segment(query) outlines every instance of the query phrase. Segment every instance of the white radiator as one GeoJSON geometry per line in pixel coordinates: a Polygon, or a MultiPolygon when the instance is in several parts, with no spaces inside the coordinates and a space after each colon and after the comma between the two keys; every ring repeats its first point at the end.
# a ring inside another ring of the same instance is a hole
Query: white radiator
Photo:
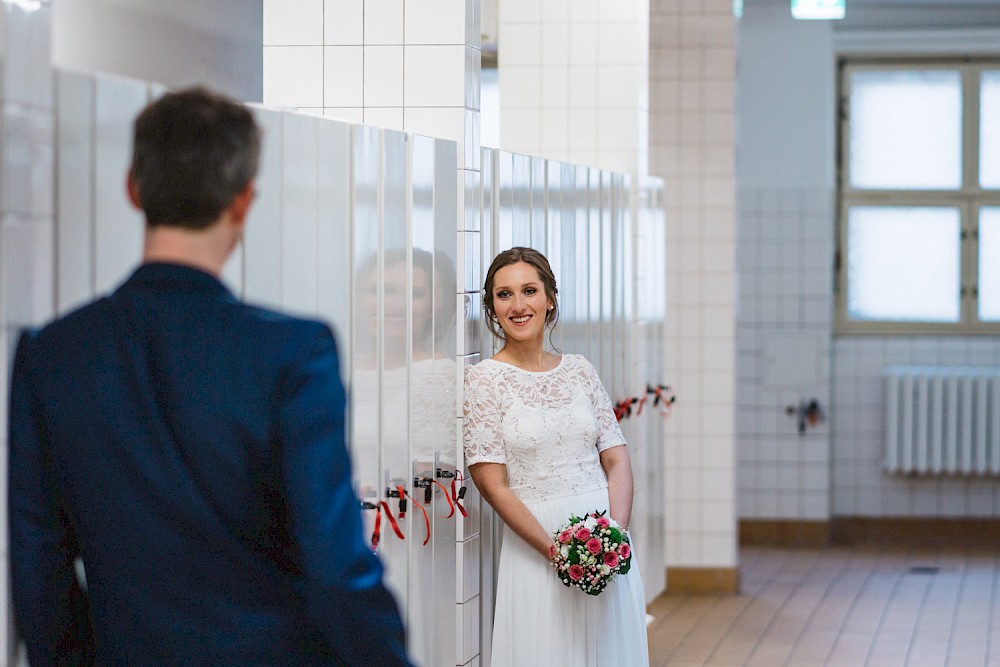
{"type": "Polygon", "coordinates": [[[887,472],[910,474],[927,474],[1000,475],[1000,367],[984,367],[889,366],[883,370],[886,407],[884,467],[887,472]]]}

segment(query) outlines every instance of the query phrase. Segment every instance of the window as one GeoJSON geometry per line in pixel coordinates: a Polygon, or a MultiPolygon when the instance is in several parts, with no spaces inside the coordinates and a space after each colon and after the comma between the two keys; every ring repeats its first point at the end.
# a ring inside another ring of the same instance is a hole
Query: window
{"type": "Polygon", "coordinates": [[[976,61],[934,62],[843,61],[840,82],[841,99],[837,303],[837,330],[846,333],[1000,333],[1000,61],[976,61]]]}

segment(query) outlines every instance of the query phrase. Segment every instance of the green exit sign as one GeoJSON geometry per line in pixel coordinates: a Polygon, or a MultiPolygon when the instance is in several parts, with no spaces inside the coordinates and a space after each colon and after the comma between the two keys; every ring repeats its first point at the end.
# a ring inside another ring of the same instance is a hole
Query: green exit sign
{"type": "Polygon", "coordinates": [[[791,12],[794,19],[842,19],[845,15],[845,0],[791,0],[791,12]]]}

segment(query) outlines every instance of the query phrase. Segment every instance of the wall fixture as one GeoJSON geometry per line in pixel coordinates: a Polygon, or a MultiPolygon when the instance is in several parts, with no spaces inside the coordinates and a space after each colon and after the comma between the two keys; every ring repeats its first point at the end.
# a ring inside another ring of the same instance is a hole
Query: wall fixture
{"type": "Polygon", "coordinates": [[[846,8],[845,6],[846,0],[791,0],[791,13],[794,19],[813,20],[844,19],[846,8]]]}

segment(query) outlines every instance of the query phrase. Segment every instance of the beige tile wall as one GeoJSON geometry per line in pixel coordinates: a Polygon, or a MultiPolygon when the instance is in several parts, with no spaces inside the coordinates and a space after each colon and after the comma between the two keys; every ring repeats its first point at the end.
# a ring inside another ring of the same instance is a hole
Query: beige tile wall
{"type": "Polygon", "coordinates": [[[734,379],[735,375],[735,155],[734,90],[736,55],[736,25],[730,0],[652,0],[650,16],[650,173],[665,180],[667,303],[665,365],[679,398],[673,415],[667,423],[666,502],[667,525],[666,554],[668,566],[729,568],[737,566],[737,533],[735,507],[734,379]]]}

